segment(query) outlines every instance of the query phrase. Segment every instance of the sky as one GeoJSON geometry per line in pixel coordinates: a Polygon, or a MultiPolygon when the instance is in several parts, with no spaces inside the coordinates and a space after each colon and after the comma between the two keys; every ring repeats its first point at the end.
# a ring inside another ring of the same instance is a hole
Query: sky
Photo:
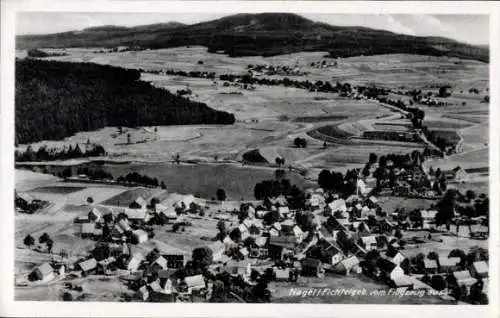
{"type": "MultiPolygon", "coordinates": [[[[478,45],[487,45],[489,41],[489,21],[487,15],[462,15],[396,14],[315,14],[307,13],[301,15],[312,20],[340,26],[360,26],[391,31],[396,33],[420,36],[441,36],[467,43],[478,45]]],[[[16,34],[44,34],[80,30],[85,28],[106,25],[132,26],[175,21],[190,24],[219,18],[229,14],[205,13],[85,13],[81,12],[75,13],[53,12],[23,12],[18,14],[16,24],[16,34]]]]}

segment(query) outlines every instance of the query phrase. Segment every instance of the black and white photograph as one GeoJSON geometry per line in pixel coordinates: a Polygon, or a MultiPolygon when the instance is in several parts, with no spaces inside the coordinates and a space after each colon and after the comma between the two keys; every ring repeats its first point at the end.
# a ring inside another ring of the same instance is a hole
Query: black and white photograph
{"type": "Polygon", "coordinates": [[[1,212],[13,215],[13,301],[61,302],[162,303],[412,305],[491,305],[490,272],[490,196],[499,193],[490,189],[490,14],[412,13],[258,12],[85,12],[80,10],[72,12],[28,11],[15,13],[13,141],[12,209],[1,212]]]}

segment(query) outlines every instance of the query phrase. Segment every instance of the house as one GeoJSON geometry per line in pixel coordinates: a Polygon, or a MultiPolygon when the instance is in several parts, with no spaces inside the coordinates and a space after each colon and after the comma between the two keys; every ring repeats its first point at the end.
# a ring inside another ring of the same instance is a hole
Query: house
{"type": "Polygon", "coordinates": [[[206,288],[206,284],[204,278],[200,273],[199,275],[189,276],[185,277],[184,280],[189,290],[197,291],[202,289],[206,288]]]}
{"type": "Polygon", "coordinates": [[[167,260],[167,267],[170,269],[177,269],[182,268],[186,265],[187,261],[186,256],[183,254],[167,254],[162,256],[167,260]]]}
{"type": "Polygon", "coordinates": [[[488,268],[488,264],[484,261],[477,261],[473,263],[470,268],[471,275],[476,278],[485,278],[489,276],[488,268]]]}
{"type": "Polygon", "coordinates": [[[377,248],[377,243],[376,236],[372,235],[368,236],[365,236],[360,238],[361,243],[362,243],[367,251],[376,250],[377,248]]]}
{"type": "Polygon", "coordinates": [[[469,180],[469,176],[467,172],[463,169],[461,167],[457,166],[457,167],[451,170],[445,171],[443,171],[445,177],[447,181],[462,182],[466,182],[469,180]]]}
{"type": "Polygon", "coordinates": [[[145,199],[140,196],[138,196],[134,201],[130,203],[129,208],[132,209],[145,209],[147,205],[145,199]]]}
{"type": "Polygon", "coordinates": [[[318,194],[314,193],[315,194],[311,194],[310,198],[307,201],[307,205],[308,205],[312,208],[318,208],[324,205],[325,203],[325,199],[323,195],[318,194]]]}
{"type": "Polygon", "coordinates": [[[33,197],[26,193],[20,193],[16,192],[15,197],[15,206],[23,209],[27,209],[32,203],[35,199],[33,197]]]}
{"type": "Polygon", "coordinates": [[[464,271],[455,271],[453,272],[453,276],[456,280],[456,281],[459,286],[463,286],[469,287],[478,281],[475,278],[471,277],[470,272],[466,270],[462,270],[464,271]]]}
{"type": "Polygon", "coordinates": [[[275,268],[274,271],[276,279],[276,281],[289,281],[290,277],[290,270],[289,268],[281,269],[275,268]]]}
{"type": "Polygon", "coordinates": [[[144,285],[139,288],[138,293],[143,301],[147,301],[149,298],[149,287],[148,285],[144,285]]]}
{"type": "Polygon", "coordinates": [[[269,240],[269,245],[268,249],[269,251],[268,253],[271,258],[277,260],[277,259],[281,260],[288,254],[293,251],[296,243],[296,240],[294,236],[289,235],[285,236],[271,236],[269,240]]]}
{"type": "Polygon", "coordinates": [[[129,224],[128,220],[124,219],[121,219],[117,224],[117,226],[121,228],[123,231],[121,232],[131,232],[132,230],[132,229],[129,224]]]}
{"type": "Polygon", "coordinates": [[[123,208],[122,212],[126,215],[129,220],[135,221],[146,220],[148,213],[146,209],[146,208],[139,209],[131,208],[123,208]]]}
{"type": "Polygon", "coordinates": [[[249,253],[249,251],[247,247],[243,247],[238,250],[238,254],[241,258],[245,258],[248,257],[249,253]]]}
{"type": "Polygon", "coordinates": [[[428,258],[424,259],[424,267],[425,273],[430,274],[436,274],[438,271],[438,265],[436,260],[426,259],[428,258]]]}
{"type": "Polygon", "coordinates": [[[148,232],[145,231],[141,229],[139,229],[133,231],[132,234],[138,245],[139,244],[140,244],[147,241],[149,239],[148,232]]]}
{"type": "Polygon", "coordinates": [[[139,253],[136,253],[132,256],[131,256],[127,262],[127,270],[132,271],[136,271],[144,259],[143,255],[139,253]]]}
{"type": "Polygon", "coordinates": [[[344,274],[347,276],[352,272],[357,273],[357,274],[361,273],[361,268],[359,265],[360,261],[359,260],[356,256],[351,256],[344,259],[343,259],[332,268],[335,272],[344,274]]]}
{"type": "Polygon", "coordinates": [[[182,199],[175,203],[175,206],[176,208],[189,209],[191,203],[194,203],[195,197],[192,195],[186,195],[182,197],[182,199]]]}
{"type": "Polygon", "coordinates": [[[269,232],[268,232],[271,237],[275,237],[279,236],[279,230],[277,230],[277,229],[273,227],[273,228],[270,229],[269,232]]]}
{"type": "Polygon", "coordinates": [[[167,207],[159,203],[155,205],[155,212],[167,222],[171,222],[177,220],[177,212],[176,212],[174,207],[167,207]]]}
{"type": "Polygon", "coordinates": [[[295,222],[291,219],[286,219],[286,220],[280,223],[282,231],[288,233],[292,232],[293,229],[295,225],[295,222]]]}
{"type": "Polygon", "coordinates": [[[118,224],[116,224],[113,228],[111,232],[111,237],[114,242],[122,242],[126,241],[126,236],[125,232],[122,227],[118,224]]]}
{"type": "Polygon", "coordinates": [[[243,233],[244,233],[248,231],[248,227],[243,223],[239,224],[238,228],[239,232],[243,235],[243,233]]]}
{"type": "Polygon", "coordinates": [[[95,258],[92,258],[85,261],[81,262],[77,265],[77,268],[81,271],[82,275],[86,275],[91,274],[95,272],[97,268],[97,262],[95,258]]]}
{"type": "Polygon", "coordinates": [[[162,256],[158,256],[151,264],[151,268],[153,272],[159,272],[159,271],[168,269],[167,260],[162,256]]]}
{"type": "Polygon", "coordinates": [[[265,218],[263,217],[268,213],[270,212],[266,210],[258,210],[257,212],[256,210],[255,217],[259,219],[265,218]]]}
{"type": "Polygon", "coordinates": [[[338,264],[345,257],[341,249],[335,244],[334,243],[323,240],[322,240],[317,243],[315,247],[319,249],[321,252],[322,257],[320,259],[323,264],[327,264],[331,266],[338,264]]]}
{"type": "Polygon", "coordinates": [[[394,281],[396,278],[404,275],[404,272],[402,268],[398,265],[387,259],[383,258],[379,258],[377,261],[377,267],[380,269],[381,273],[381,277],[382,277],[388,280],[394,281]]]}
{"type": "Polygon", "coordinates": [[[290,215],[290,211],[288,207],[289,206],[279,206],[278,209],[278,211],[280,215],[280,217],[285,218],[289,216],[290,215]]]}
{"type": "Polygon", "coordinates": [[[297,243],[301,243],[305,238],[305,234],[301,229],[299,226],[295,225],[292,229],[292,232],[293,234],[296,238],[297,243]]]}
{"type": "Polygon", "coordinates": [[[241,276],[242,278],[246,278],[250,277],[251,271],[251,263],[247,261],[230,261],[225,264],[223,271],[228,273],[232,276],[234,277],[241,276]]]}
{"type": "Polygon", "coordinates": [[[95,234],[95,224],[93,223],[82,223],[81,226],[81,237],[84,238],[92,238],[95,234]]]}
{"type": "Polygon", "coordinates": [[[451,257],[449,258],[445,256],[439,256],[438,259],[439,272],[452,272],[460,270],[460,268],[459,264],[461,261],[460,257],[451,257]]]}
{"type": "Polygon", "coordinates": [[[236,243],[231,239],[229,235],[225,235],[227,236],[223,239],[222,243],[226,246],[226,250],[227,250],[233,247],[237,246],[237,243],[236,243]]]}
{"type": "Polygon", "coordinates": [[[414,281],[410,276],[406,275],[402,275],[400,276],[396,276],[392,281],[392,285],[396,288],[402,288],[413,289],[414,285],[414,281]]]}
{"type": "Polygon", "coordinates": [[[321,261],[317,259],[309,258],[305,258],[302,262],[301,264],[302,268],[302,275],[305,276],[310,276],[321,277],[323,274],[323,270],[321,261]]]}
{"type": "Polygon", "coordinates": [[[213,259],[214,263],[215,262],[220,260],[224,254],[226,250],[226,245],[223,243],[219,241],[216,241],[211,244],[207,247],[212,251],[213,259]]]}
{"type": "Polygon", "coordinates": [[[116,261],[116,258],[114,257],[108,257],[98,262],[97,267],[97,271],[101,273],[108,274],[112,273],[113,266],[116,261]]]}
{"type": "Polygon", "coordinates": [[[101,211],[94,207],[94,208],[90,209],[92,210],[88,213],[88,219],[92,222],[98,222],[102,219],[102,215],[101,211]]]}
{"type": "Polygon", "coordinates": [[[342,213],[343,215],[347,212],[347,208],[346,201],[342,199],[338,199],[329,203],[325,208],[325,215],[332,216],[338,211],[342,213]]]}
{"type": "Polygon", "coordinates": [[[43,263],[43,264],[37,267],[32,273],[34,280],[38,280],[47,281],[53,279],[55,275],[52,266],[48,263],[43,263]]]}
{"type": "Polygon", "coordinates": [[[388,259],[392,262],[397,265],[401,265],[401,264],[406,258],[401,252],[394,249],[388,249],[385,255],[387,259],[388,259]]]}
{"type": "Polygon", "coordinates": [[[393,223],[385,218],[378,223],[380,233],[391,233],[396,229],[397,225],[398,224],[393,223]]]}

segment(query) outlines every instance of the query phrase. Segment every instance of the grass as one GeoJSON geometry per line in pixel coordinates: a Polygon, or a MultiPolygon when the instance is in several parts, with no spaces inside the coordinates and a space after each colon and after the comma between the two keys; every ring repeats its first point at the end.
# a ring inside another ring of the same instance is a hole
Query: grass
{"type": "MultiPolygon", "coordinates": [[[[253,189],[256,183],[266,179],[274,179],[274,169],[262,169],[251,167],[241,167],[223,164],[219,165],[206,165],[202,164],[192,165],[150,164],[131,164],[129,165],[104,165],[103,168],[113,174],[113,176],[123,175],[129,172],[135,171],[139,173],[158,178],[159,181],[164,181],[167,187],[167,191],[189,194],[193,194],[200,197],[209,198],[214,197],[218,188],[223,188],[226,192],[228,200],[253,199],[253,189]]],[[[311,184],[295,173],[288,173],[287,176],[290,180],[292,184],[295,184],[302,188],[311,186],[311,184]]],[[[125,194],[117,199],[122,201],[130,200],[131,196],[125,194]]],[[[104,202],[103,204],[117,203],[116,197],[104,202]]]]}
{"type": "Polygon", "coordinates": [[[85,187],[79,187],[59,186],[51,186],[49,187],[45,187],[33,189],[32,191],[42,193],[49,193],[64,194],[68,194],[76,192],[85,189],[85,187]]]}

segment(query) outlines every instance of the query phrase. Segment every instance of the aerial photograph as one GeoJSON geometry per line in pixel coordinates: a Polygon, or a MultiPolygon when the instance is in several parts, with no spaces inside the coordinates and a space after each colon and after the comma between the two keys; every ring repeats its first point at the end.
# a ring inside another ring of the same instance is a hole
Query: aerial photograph
{"type": "Polygon", "coordinates": [[[447,14],[233,13],[19,12],[16,16],[15,59],[15,205],[14,296],[16,301],[213,303],[242,303],[488,305],[489,250],[489,15],[447,14]]]}

